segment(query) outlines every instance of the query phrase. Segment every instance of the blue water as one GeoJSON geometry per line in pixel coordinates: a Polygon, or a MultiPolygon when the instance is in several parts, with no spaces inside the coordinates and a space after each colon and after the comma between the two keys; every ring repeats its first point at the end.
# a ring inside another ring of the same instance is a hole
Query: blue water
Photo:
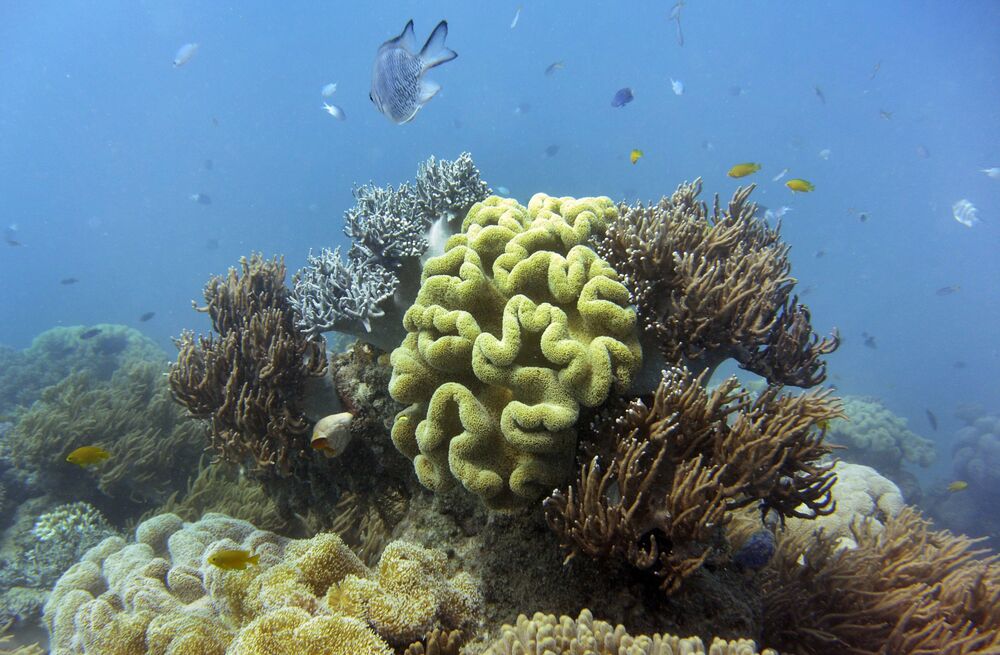
{"type": "Polygon", "coordinates": [[[761,161],[756,199],[769,207],[792,206],[783,229],[817,331],[839,327],[846,341],[830,362],[831,381],[846,393],[876,395],[926,437],[925,407],[938,414],[943,436],[959,425],[950,412],[960,402],[977,402],[997,411],[1000,250],[1000,183],[977,170],[1000,165],[1000,4],[994,2],[742,3],[692,1],[682,10],[683,48],[668,17],[672,2],[525,2],[517,27],[509,28],[519,2],[295,3],[282,10],[272,3],[132,2],[37,2],[0,5],[0,222],[18,224],[22,248],[0,244],[0,343],[22,348],[47,327],[108,322],[135,325],[164,345],[184,327],[207,330],[205,318],[189,310],[207,278],[254,250],[285,255],[291,271],[302,265],[309,249],[343,243],[341,216],[355,182],[398,183],[413,177],[419,161],[471,151],[486,180],[526,201],[534,192],[654,199],[701,175],[707,192],[727,197],[739,184],[725,173],[735,162],[761,161]],[[410,124],[394,126],[367,99],[374,51],[413,17],[421,44],[439,19],[449,20],[448,44],[460,57],[430,73],[444,89],[410,124]],[[979,208],[982,224],[970,229],[951,219],[951,204],[966,197],[979,208]],[[772,177],[784,168],[816,184],[815,193],[794,195],[772,177]],[[342,124],[323,111],[320,89],[331,81],[340,85],[333,99],[348,115],[342,124]],[[187,41],[201,45],[190,63],[174,69],[173,54],[187,41]],[[634,89],[634,103],[614,109],[609,100],[624,85],[634,89]],[[670,77],[686,84],[683,97],[671,93],[670,77]],[[939,298],[935,289],[960,284],[960,292],[939,298]],[[636,166],[627,161],[633,147],[646,153],[636,166]],[[198,192],[213,198],[207,207],[188,199],[198,192]],[[863,346],[862,331],[876,337],[877,350],[863,346]],[[547,77],[545,67],[561,59],[566,67],[547,77]],[[148,324],[137,321],[148,310],[157,314],[148,324]]]}

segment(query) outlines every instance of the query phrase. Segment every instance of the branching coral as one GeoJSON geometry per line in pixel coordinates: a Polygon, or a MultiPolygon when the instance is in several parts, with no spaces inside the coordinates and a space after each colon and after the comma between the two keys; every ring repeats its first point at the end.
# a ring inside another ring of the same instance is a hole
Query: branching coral
{"type": "Polygon", "coordinates": [[[332,330],[351,333],[386,350],[394,348],[402,337],[398,327],[400,309],[408,306],[416,292],[412,279],[419,275],[419,259],[428,249],[432,232],[440,239],[454,231],[453,220],[463,217],[474,203],[487,197],[490,191],[468,153],[463,153],[454,161],[436,160],[433,156],[419,167],[415,185],[403,184],[396,188],[367,185],[354,188],[355,206],[345,212],[345,234],[353,241],[344,260],[338,250],[324,249],[319,256],[310,256],[306,267],[296,274],[291,302],[297,315],[298,327],[305,333],[315,335],[332,330]]]}
{"type": "Polygon", "coordinates": [[[763,593],[765,642],[780,649],[807,654],[842,652],[859,655],[897,653],[936,655],[968,655],[1000,652],[1000,562],[976,548],[976,541],[931,529],[915,510],[908,508],[886,521],[883,531],[876,530],[870,522],[857,523],[852,530],[856,548],[840,548],[834,536],[794,534],[779,540],[777,553],[769,567],[763,593]]]}
{"type": "Polygon", "coordinates": [[[306,338],[296,329],[285,283],[285,265],[279,258],[268,261],[256,254],[241,260],[240,271],[231,268],[226,277],[213,277],[204,288],[206,306],[196,309],[209,314],[216,335],[197,338],[188,331],[175,341],[179,350],[177,362],[171,369],[169,379],[175,397],[193,416],[211,421],[211,447],[221,459],[246,467],[255,476],[264,480],[294,476],[307,466],[312,454],[309,447],[310,424],[301,408],[304,381],[324,375],[327,365],[323,338],[306,338]]]}
{"type": "Polygon", "coordinates": [[[780,240],[779,228],[771,228],[754,216],[756,205],[748,201],[753,186],[739,189],[724,210],[716,197],[712,210],[699,199],[701,180],[681,185],[673,195],[652,206],[621,206],[596,249],[621,274],[641,318],[645,340],[654,343],[669,364],[685,364],[693,370],[711,369],[731,357],[746,369],[763,376],[772,383],[811,387],[825,380],[825,365],[821,357],[834,351],[840,342],[836,335],[821,340],[812,332],[809,310],[791,295],[796,281],[790,276],[789,247],[780,240]]]}
{"type": "Polygon", "coordinates": [[[126,545],[122,538],[109,539],[93,549],[58,581],[44,613],[54,655],[143,655],[161,653],[215,655],[355,655],[362,653],[392,655],[390,644],[408,644],[438,629],[459,630],[475,620],[480,602],[475,582],[464,573],[449,578],[445,572],[445,554],[405,542],[392,542],[375,570],[368,569],[336,535],[327,533],[305,540],[291,540],[255,529],[251,524],[210,513],[196,523],[186,524],[168,513],[146,521],[136,529],[136,543],[126,545]],[[243,570],[223,570],[208,564],[208,557],[219,549],[244,549],[260,556],[260,564],[243,570]]]}
{"type": "Polygon", "coordinates": [[[599,454],[581,466],[577,480],[566,490],[556,490],[545,502],[546,519],[572,554],[621,558],[659,578],[662,589],[672,593],[712,555],[731,511],[752,505],[774,510],[783,516],[813,517],[831,512],[832,465],[818,462],[828,451],[818,426],[839,413],[828,392],[810,392],[799,396],[783,395],[773,386],[754,399],[731,378],[709,393],[701,387],[706,371],[696,378],[682,368],[666,370],[650,406],[635,400],[612,425],[597,425],[591,430],[594,435],[610,434],[614,440],[610,457],[599,454]]]}
{"type": "Polygon", "coordinates": [[[613,388],[625,389],[641,362],[634,312],[627,306],[628,294],[612,269],[584,244],[616,213],[608,198],[554,198],[537,193],[526,208],[511,200],[492,197],[474,206],[465,219],[462,233],[449,239],[445,253],[426,262],[417,299],[404,316],[407,338],[392,354],[393,376],[388,387],[394,399],[410,406],[396,416],[391,438],[403,454],[412,459],[421,483],[438,492],[458,481],[492,508],[509,508],[531,502],[568,477],[576,444],[575,425],[581,407],[601,405],[613,388]]]}
{"type": "MultiPolygon", "coordinates": [[[[695,655],[707,653],[714,655],[758,655],[756,644],[750,639],[728,640],[714,638],[707,651],[701,639],[697,637],[682,638],[670,635],[630,636],[622,625],[614,626],[604,621],[594,620],[590,610],[583,609],[577,619],[566,616],[558,617],[537,612],[530,620],[524,615],[520,615],[515,626],[503,625],[502,636],[485,651],[484,655],[653,655],[695,655]]],[[[760,655],[777,655],[776,651],[764,649],[760,655]]]]}
{"type": "Polygon", "coordinates": [[[75,373],[44,391],[41,398],[21,417],[9,439],[13,461],[21,470],[32,471],[45,478],[48,487],[58,498],[85,500],[94,504],[117,523],[138,515],[143,509],[162,502],[175,490],[183,488],[189,470],[195,467],[204,443],[204,427],[199,423],[188,420],[173,402],[164,377],[165,367],[160,362],[130,361],[115,372],[110,381],[101,383],[85,373],[75,373]],[[107,461],[85,470],[66,461],[67,455],[79,446],[98,445],[112,454],[107,461]]]}

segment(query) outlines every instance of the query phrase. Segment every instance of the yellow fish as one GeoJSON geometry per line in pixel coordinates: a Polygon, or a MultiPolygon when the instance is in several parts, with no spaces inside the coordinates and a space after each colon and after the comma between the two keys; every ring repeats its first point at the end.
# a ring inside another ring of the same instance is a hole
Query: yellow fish
{"type": "Polygon", "coordinates": [[[798,178],[788,180],[784,185],[794,192],[810,192],[815,189],[814,185],[806,180],[798,178]]]}
{"type": "Polygon", "coordinates": [[[735,165],[727,172],[728,176],[734,178],[742,178],[758,171],[763,167],[760,163],[747,162],[735,165]]]}
{"type": "Polygon", "coordinates": [[[830,424],[830,419],[822,419],[816,423],[816,426],[825,432],[829,430],[830,424]]]}
{"type": "Polygon", "coordinates": [[[630,154],[630,160],[633,165],[644,155],[643,151],[638,149],[633,149],[630,154]]]}
{"type": "Polygon", "coordinates": [[[958,480],[951,482],[947,487],[948,492],[956,492],[964,490],[968,487],[968,483],[963,480],[958,480]]]}
{"type": "Polygon", "coordinates": [[[259,565],[259,554],[252,555],[246,550],[220,549],[211,554],[208,558],[208,562],[214,566],[224,570],[241,570],[246,569],[248,565],[259,565]]]}
{"type": "Polygon", "coordinates": [[[85,467],[98,464],[110,458],[111,454],[106,450],[98,446],[83,446],[74,450],[66,457],[66,461],[81,467],[85,467]]]}

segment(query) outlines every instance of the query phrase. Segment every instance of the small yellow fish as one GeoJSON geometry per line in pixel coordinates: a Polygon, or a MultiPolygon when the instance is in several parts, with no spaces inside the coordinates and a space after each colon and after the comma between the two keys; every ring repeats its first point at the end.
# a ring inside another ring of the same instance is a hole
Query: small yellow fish
{"type": "Polygon", "coordinates": [[[759,171],[763,166],[759,163],[749,162],[735,165],[727,172],[728,176],[734,178],[741,178],[759,171]]]}
{"type": "Polygon", "coordinates": [[[246,569],[248,565],[259,565],[259,554],[252,555],[246,550],[221,549],[211,554],[208,558],[208,562],[214,566],[224,570],[241,570],[246,569]]]}
{"type": "Polygon", "coordinates": [[[110,458],[111,454],[106,450],[98,446],[83,446],[74,450],[66,457],[66,461],[81,467],[85,467],[98,464],[110,458]]]}
{"type": "Polygon", "coordinates": [[[815,189],[814,185],[806,180],[798,178],[789,179],[784,185],[794,192],[810,192],[815,189]]]}
{"type": "Polygon", "coordinates": [[[642,150],[637,149],[633,149],[630,153],[630,160],[633,165],[641,158],[642,158],[644,154],[642,150]]]}
{"type": "Polygon", "coordinates": [[[830,424],[830,419],[822,419],[816,423],[816,426],[825,432],[829,430],[830,424]]]}
{"type": "Polygon", "coordinates": [[[958,480],[951,482],[947,487],[948,492],[956,492],[965,490],[968,486],[967,482],[963,480],[958,480]]]}

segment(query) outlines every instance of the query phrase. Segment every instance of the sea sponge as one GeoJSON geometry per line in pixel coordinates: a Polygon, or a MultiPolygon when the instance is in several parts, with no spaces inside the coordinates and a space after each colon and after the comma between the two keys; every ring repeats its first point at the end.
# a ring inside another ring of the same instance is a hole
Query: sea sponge
{"type": "Polygon", "coordinates": [[[293,540],[255,529],[251,524],[218,514],[207,514],[197,523],[185,523],[172,514],[155,517],[137,526],[137,541],[128,545],[119,537],[110,538],[92,549],[58,581],[45,608],[45,623],[51,634],[52,655],[341,655],[394,653],[389,643],[414,636],[422,638],[436,629],[454,630],[470,625],[480,611],[476,582],[462,573],[450,579],[444,574],[445,554],[408,543],[392,542],[377,570],[368,569],[335,533],[324,533],[310,539],[293,540]],[[260,564],[241,570],[223,570],[208,564],[208,556],[222,548],[247,550],[260,556],[260,564]]]}
{"type": "Polygon", "coordinates": [[[617,211],[608,198],[555,198],[537,193],[525,208],[513,200],[493,196],[471,207],[461,233],[450,238],[443,254],[426,262],[417,299],[403,317],[408,334],[390,358],[394,369],[389,390],[395,400],[410,405],[396,416],[392,432],[393,443],[413,462],[420,482],[434,491],[449,488],[456,479],[491,508],[508,509],[533,501],[569,476],[576,444],[575,424],[581,407],[601,405],[613,387],[626,388],[642,362],[634,311],[629,306],[629,291],[618,281],[616,272],[586,244],[594,234],[602,231],[617,211]]]}

